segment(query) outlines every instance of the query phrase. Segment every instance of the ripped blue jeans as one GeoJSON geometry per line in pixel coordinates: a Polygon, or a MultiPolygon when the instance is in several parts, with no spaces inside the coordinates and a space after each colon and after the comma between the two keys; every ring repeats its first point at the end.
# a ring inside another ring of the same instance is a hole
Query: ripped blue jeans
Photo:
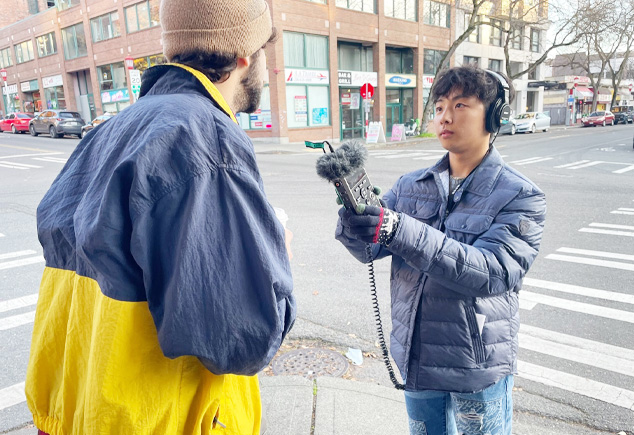
{"type": "Polygon", "coordinates": [[[514,380],[513,375],[509,375],[486,389],[475,393],[453,393],[429,390],[412,392],[405,392],[405,398],[411,435],[512,435],[512,392],[514,380]]]}

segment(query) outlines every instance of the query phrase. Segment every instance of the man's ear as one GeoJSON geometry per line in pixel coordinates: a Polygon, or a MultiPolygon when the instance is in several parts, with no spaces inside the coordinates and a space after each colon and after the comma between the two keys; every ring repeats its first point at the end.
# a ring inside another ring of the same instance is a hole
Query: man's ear
{"type": "Polygon", "coordinates": [[[251,58],[249,57],[239,57],[237,60],[237,65],[238,69],[243,68],[247,68],[250,66],[251,62],[251,58]]]}

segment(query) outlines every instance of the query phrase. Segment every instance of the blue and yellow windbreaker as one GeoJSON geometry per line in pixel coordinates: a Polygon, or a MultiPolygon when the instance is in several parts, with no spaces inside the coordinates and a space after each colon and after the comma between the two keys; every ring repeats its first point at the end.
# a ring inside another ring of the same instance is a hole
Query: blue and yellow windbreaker
{"type": "Polygon", "coordinates": [[[284,242],[284,232],[265,196],[252,145],[209,80],[204,84],[189,72],[175,66],[158,66],[145,72],[140,100],[107,122],[98,126],[83,139],[41,202],[37,213],[38,231],[46,262],[37,309],[26,386],[27,401],[37,427],[48,434],[259,434],[261,409],[257,373],[271,360],[296,318],[291,273],[284,242]]]}

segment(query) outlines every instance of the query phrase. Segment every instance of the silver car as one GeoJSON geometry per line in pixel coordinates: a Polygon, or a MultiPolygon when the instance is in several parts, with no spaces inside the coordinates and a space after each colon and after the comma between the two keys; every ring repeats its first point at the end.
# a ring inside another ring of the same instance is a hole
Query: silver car
{"type": "Polygon", "coordinates": [[[63,110],[45,110],[29,122],[29,131],[32,136],[37,136],[40,134],[48,134],[53,138],[60,138],[67,134],[77,135],[80,138],[82,127],[85,123],[78,112],[63,110]]]}
{"type": "Polygon", "coordinates": [[[529,132],[534,133],[538,130],[541,130],[545,132],[550,128],[551,118],[547,114],[540,112],[527,112],[517,115],[515,118],[515,130],[518,132],[529,132]]]}

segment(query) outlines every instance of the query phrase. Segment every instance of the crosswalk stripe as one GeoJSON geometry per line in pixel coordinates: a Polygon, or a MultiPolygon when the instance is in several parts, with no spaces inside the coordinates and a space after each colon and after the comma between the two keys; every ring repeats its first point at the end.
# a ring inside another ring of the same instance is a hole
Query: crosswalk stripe
{"type": "Polygon", "coordinates": [[[522,323],[520,327],[520,333],[547,340],[560,344],[598,353],[617,358],[628,360],[634,362],[634,350],[626,348],[615,346],[605,343],[582,338],[561,333],[554,331],[536,327],[522,323]]]}
{"type": "Polygon", "coordinates": [[[540,157],[530,157],[532,158],[528,158],[515,161],[509,162],[512,164],[517,164],[521,163],[534,161],[542,158],[540,157]]]}
{"type": "Polygon", "coordinates": [[[618,208],[619,211],[623,211],[634,212],[634,208],[618,208]]]}
{"type": "Polygon", "coordinates": [[[612,268],[621,270],[634,271],[634,264],[623,263],[619,262],[597,259],[580,257],[563,255],[555,254],[550,254],[545,257],[547,259],[562,261],[581,264],[592,265],[601,267],[612,268]]]}
{"type": "Polygon", "coordinates": [[[0,331],[6,330],[14,328],[34,322],[35,316],[35,311],[31,311],[25,313],[8,317],[0,319],[0,331]]]}
{"type": "Polygon", "coordinates": [[[609,228],[613,229],[617,229],[630,230],[634,231],[634,226],[623,225],[613,224],[595,223],[591,223],[587,226],[594,227],[609,228]]]}
{"type": "Polygon", "coordinates": [[[29,169],[25,167],[21,167],[17,166],[2,162],[0,162],[0,167],[1,167],[12,169],[27,170],[29,169]]]}
{"type": "Polygon", "coordinates": [[[591,161],[588,160],[581,160],[579,161],[562,165],[556,166],[553,168],[567,168],[573,166],[577,166],[575,165],[586,163],[591,161]]]}
{"type": "Polygon", "coordinates": [[[520,301],[523,299],[528,302],[550,306],[561,309],[610,319],[634,324],[634,312],[629,312],[601,306],[579,302],[567,299],[558,298],[550,296],[523,290],[520,297],[520,301]]]}
{"type": "Polygon", "coordinates": [[[399,154],[398,154],[382,156],[383,159],[393,159],[411,157],[419,157],[428,155],[427,153],[423,152],[413,152],[415,153],[399,154]]]}
{"type": "MultiPolygon", "coordinates": [[[[634,237],[634,232],[618,231],[604,229],[594,228],[582,228],[578,231],[583,232],[600,234],[613,235],[629,237],[634,237]]],[[[624,214],[630,214],[634,215],[634,212],[631,213],[627,212],[617,212],[624,214]]],[[[611,213],[616,213],[615,211],[611,213]]]]}
{"type": "Polygon", "coordinates": [[[36,251],[30,250],[25,250],[23,251],[17,251],[9,253],[4,254],[0,254],[0,260],[4,260],[6,259],[19,257],[29,255],[36,254],[36,251]]]}
{"type": "Polygon", "coordinates": [[[34,153],[26,154],[13,155],[5,156],[0,156],[0,159],[8,159],[26,157],[42,156],[55,155],[59,155],[64,153],[62,152],[52,152],[48,153],[40,153],[32,154],[34,153]]]}
{"type": "Polygon", "coordinates": [[[66,163],[68,159],[49,157],[45,157],[43,158],[33,158],[33,160],[48,162],[59,163],[66,163]]]}
{"type": "Polygon", "coordinates": [[[609,213],[614,214],[630,215],[634,215],[634,212],[622,211],[612,211],[609,213]]]}
{"type": "Polygon", "coordinates": [[[16,267],[39,263],[45,261],[43,256],[38,256],[36,257],[31,257],[24,259],[7,262],[0,263],[0,270],[3,270],[16,267]]]}
{"type": "Polygon", "coordinates": [[[579,169],[594,166],[604,163],[606,163],[602,161],[591,161],[593,162],[586,163],[579,165],[566,168],[568,169],[574,170],[579,169]]]}
{"type": "Polygon", "coordinates": [[[21,167],[29,169],[34,168],[43,168],[40,166],[32,165],[28,164],[13,162],[0,162],[0,164],[5,165],[12,165],[17,167],[21,167]]]}
{"type": "Polygon", "coordinates": [[[546,158],[542,158],[535,160],[520,163],[516,163],[516,165],[525,165],[537,163],[546,161],[554,159],[552,157],[548,157],[546,158]]]}
{"type": "Polygon", "coordinates": [[[439,156],[426,156],[422,157],[415,157],[411,160],[438,160],[439,158],[439,156]]]}
{"type": "Polygon", "coordinates": [[[5,237],[5,235],[1,233],[0,234],[0,238],[3,237],[5,237]]]}
{"type": "Polygon", "coordinates": [[[26,401],[25,391],[25,382],[22,382],[0,390],[0,410],[2,410],[26,401]]]}
{"type": "Polygon", "coordinates": [[[529,278],[525,278],[523,282],[524,286],[535,287],[583,296],[590,297],[612,301],[626,303],[634,305],[634,295],[614,292],[567,284],[529,278]]]}
{"type": "Polygon", "coordinates": [[[28,306],[35,305],[38,299],[38,293],[12,299],[4,301],[0,301],[0,313],[28,306]]]}
{"type": "Polygon", "coordinates": [[[578,347],[554,342],[553,341],[524,334],[519,332],[519,344],[520,348],[574,362],[629,376],[634,377],[634,361],[628,360],[622,358],[607,356],[602,353],[584,349],[579,349],[578,347]]]}
{"type": "Polygon", "coordinates": [[[632,165],[625,168],[613,171],[613,173],[618,174],[620,174],[634,170],[634,165],[632,165]]]}
{"type": "Polygon", "coordinates": [[[621,407],[634,411],[634,392],[628,390],[567,373],[536,365],[520,360],[518,363],[519,376],[523,378],[549,386],[554,387],[612,404],[621,407]]]}
{"type": "Polygon", "coordinates": [[[634,261],[634,255],[607,252],[603,251],[597,251],[581,249],[563,247],[556,250],[560,252],[566,253],[592,256],[617,259],[630,261],[634,261]]]}

